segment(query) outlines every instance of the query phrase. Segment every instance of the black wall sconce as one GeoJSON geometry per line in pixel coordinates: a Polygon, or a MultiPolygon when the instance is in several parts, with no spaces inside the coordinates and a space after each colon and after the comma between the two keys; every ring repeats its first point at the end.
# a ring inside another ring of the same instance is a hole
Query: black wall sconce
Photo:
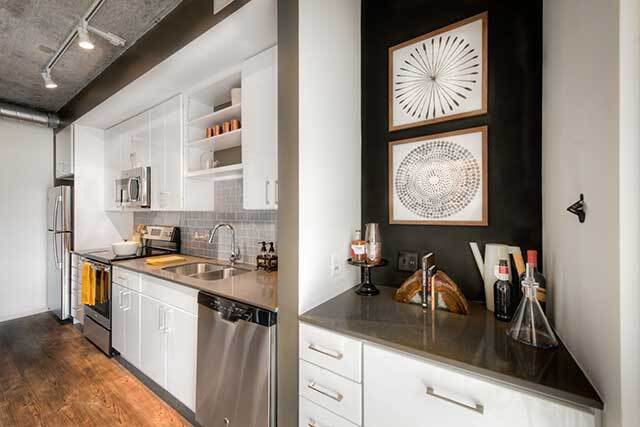
{"type": "Polygon", "coordinates": [[[580,199],[576,202],[567,208],[567,211],[574,214],[579,217],[578,218],[580,223],[584,223],[585,222],[586,214],[585,209],[584,198],[583,194],[580,194],[580,199]]]}

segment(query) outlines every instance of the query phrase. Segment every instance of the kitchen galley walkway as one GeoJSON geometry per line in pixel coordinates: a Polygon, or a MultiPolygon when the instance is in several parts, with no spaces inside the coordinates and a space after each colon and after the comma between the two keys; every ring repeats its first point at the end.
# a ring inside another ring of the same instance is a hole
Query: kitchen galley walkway
{"type": "Polygon", "coordinates": [[[50,313],[36,315],[0,323],[0,426],[113,426],[117,425],[138,426],[184,426],[190,424],[150,390],[113,359],[109,359],[84,338],[79,330],[70,324],[59,324],[50,313]]]}

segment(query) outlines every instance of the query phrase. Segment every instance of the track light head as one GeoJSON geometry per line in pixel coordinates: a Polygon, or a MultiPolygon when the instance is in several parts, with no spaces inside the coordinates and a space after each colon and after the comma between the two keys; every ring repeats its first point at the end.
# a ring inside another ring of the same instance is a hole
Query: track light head
{"type": "Polygon", "coordinates": [[[58,87],[58,86],[52,78],[51,75],[50,70],[47,69],[42,73],[41,74],[43,78],[45,85],[46,89],[54,89],[58,87]]]}
{"type": "Polygon", "coordinates": [[[77,28],[78,39],[78,44],[81,48],[89,50],[94,49],[94,45],[88,33],[86,21],[83,21],[77,28]]]}

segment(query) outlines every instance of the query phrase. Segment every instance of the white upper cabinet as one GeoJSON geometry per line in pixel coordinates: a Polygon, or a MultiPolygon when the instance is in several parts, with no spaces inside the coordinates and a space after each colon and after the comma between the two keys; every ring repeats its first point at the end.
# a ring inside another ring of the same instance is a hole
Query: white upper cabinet
{"type": "Polygon", "coordinates": [[[151,174],[151,204],[152,210],[179,210],[182,206],[182,170],[181,166],[182,116],[182,96],[177,96],[155,107],[149,111],[149,128],[151,152],[150,158],[151,174]]]}
{"type": "Polygon", "coordinates": [[[55,174],[56,178],[62,178],[72,176],[74,172],[73,165],[74,167],[74,125],[69,125],[56,134],[55,139],[55,155],[56,159],[55,168],[55,174]]]}
{"type": "Polygon", "coordinates": [[[150,166],[150,135],[149,112],[147,111],[136,116],[123,123],[125,131],[123,135],[122,143],[121,160],[120,162],[122,170],[132,169],[134,168],[150,166]]]}
{"type": "Polygon", "coordinates": [[[277,209],[278,190],[277,169],[277,45],[245,61],[242,66],[242,101],[241,99],[243,133],[242,138],[243,187],[243,198],[244,208],[254,210],[277,209]]]}
{"type": "Polygon", "coordinates": [[[104,175],[105,183],[104,187],[105,205],[105,210],[115,210],[120,208],[116,202],[115,181],[119,176],[122,170],[120,162],[121,160],[122,142],[124,130],[124,125],[118,125],[105,131],[104,158],[104,175]]]}
{"type": "Polygon", "coordinates": [[[118,210],[122,209],[116,202],[115,181],[124,170],[142,167],[151,167],[151,210],[181,210],[182,203],[182,97],[178,95],[155,107],[105,131],[104,173],[105,177],[105,210],[118,210]]]}

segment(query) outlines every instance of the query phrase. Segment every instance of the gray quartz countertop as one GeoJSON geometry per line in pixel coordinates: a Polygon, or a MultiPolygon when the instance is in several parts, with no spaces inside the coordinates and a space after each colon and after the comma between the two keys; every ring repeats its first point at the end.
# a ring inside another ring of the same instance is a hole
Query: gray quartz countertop
{"type": "Polygon", "coordinates": [[[441,363],[530,392],[585,407],[603,409],[603,401],[562,342],[557,349],[541,350],[516,342],[506,335],[508,323],[497,321],[483,304],[471,303],[471,313],[467,317],[443,311],[424,311],[419,305],[398,303],[392,297],[396,289],[389,287],[379,287],[381,294],[373,297],[363,297],[356,295],[352,289],[299,316],[302,321],[429,360],[441,363]]]}
{"type": "MultiPolygon", "coordinates": [[[[210,281],[197,279],[167,271],[162,268],[198,262],[213,262],[219,263],[222,261],[180,254],[185,260],[157,266],[148,265],[146,261],[153,258],[144,258],[115,262],[114,266],[149,275],[178,284],[259,307],[271,311],[277,312],[277,272],[253,271],[225,279],[210,281]]],[[[255,268],[255,266],[237,265],[243,268],[255,268]]]]}

